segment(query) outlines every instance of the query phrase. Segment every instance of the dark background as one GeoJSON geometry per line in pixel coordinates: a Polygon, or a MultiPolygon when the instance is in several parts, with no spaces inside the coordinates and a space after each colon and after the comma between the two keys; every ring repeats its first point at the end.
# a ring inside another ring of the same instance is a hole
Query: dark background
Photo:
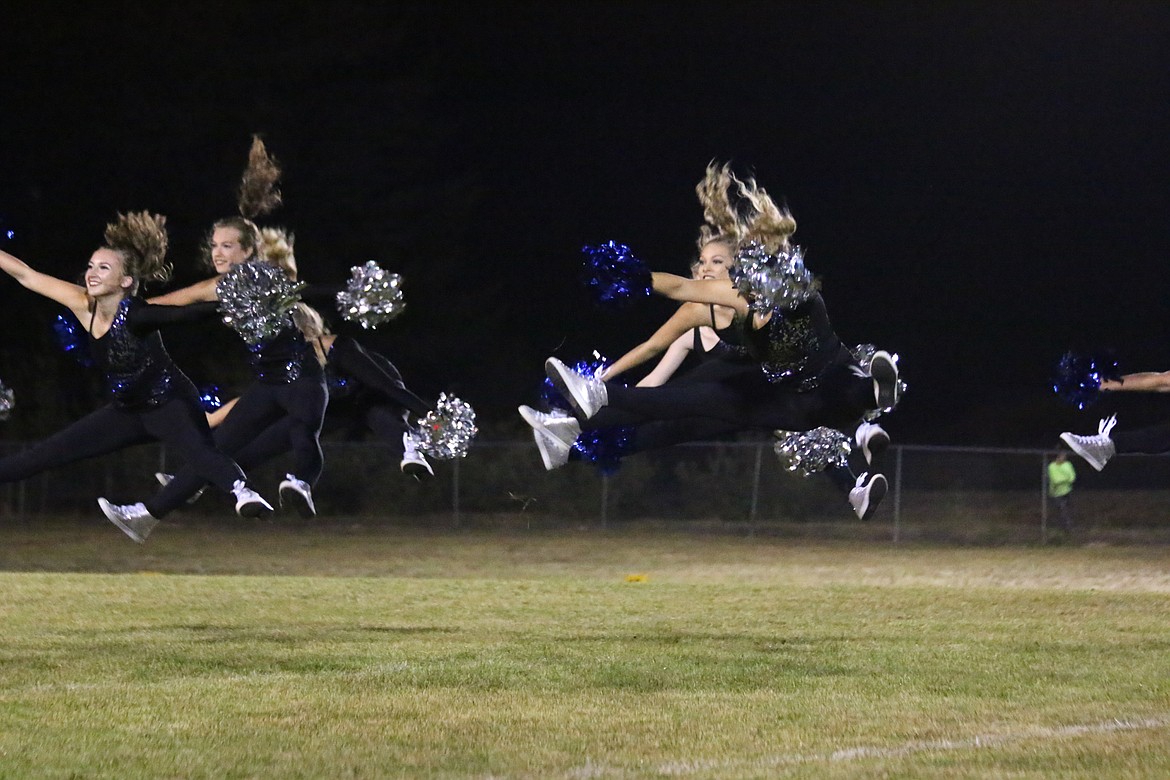
{"type": "MultiPolygon", "coordinates": [[[[514,405],[535,400],[546,354],[576,361],[595,349],[613,359],[647,336],[674,308],[660,299],[620,314],[593,309],[578,282],[580,245],[613,239],[629,244],[656,269],[685,272],[702,217],[693,189],[709,159],[730,160],[792,208],[809,266],[820,275],[836,329],[846,343],[872,342],[898,353],[910,392],[888,425],[899,442],[1049,446],[1062,428],[1093,429],[1098,412],[1120,410],[1127,426],[1164,417],[1170,398],[1113,396],[1086,413],[1060,404],[1048,382],[1065,349],[1115,348],[1124,370],[1170,369],[1164,303],[1170,229],[1170,6],[1159,3],[832,3],[387,5],[202,3],[182,5],[111,2],[67,13],[38,3],[5,6],[0,31],[0,246],[45,271],[69,278],[79,274],[115,211],[148,209],[168,214],[178,284],[198,279],[197,248],[212,220],[234,213],[234,191],[253,132],[261,134],[285,168],[285,206],[264,222],[293,228],[304,278],[340,282],[350,266],[372,259],[404,276],[408,313],[367,337],[398,363],[412,388],[427,397],[449,390],[474,403],[488,433],[522,432],[514,405]]],[[[55,307],[0,278],[0,378],[17,392],[17,410],[0,431],[6,439],[41,435],[94,403],[92,382],[50,340],[55,307]]],[[[176,333],[171,350],[198,383],[213,380],[231,339],[212,331],[176,333]]]]}

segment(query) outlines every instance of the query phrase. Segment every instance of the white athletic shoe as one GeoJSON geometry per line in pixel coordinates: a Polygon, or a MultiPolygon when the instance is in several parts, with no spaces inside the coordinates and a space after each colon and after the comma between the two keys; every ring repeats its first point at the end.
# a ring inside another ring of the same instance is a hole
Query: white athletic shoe
{"type": "Polygon", "coordinates": [[[404,453],[399,467],[402,473],[420,480],[425,477],[429,478],[434,476],[433,470],[423,454],[418,451],[416,444],[409,432],[404,432],[403,437],[404,453]]]}
{"type": "Polygon", "coordinates": [[[593,377],[584,376],[576,372],[555,357],[550,357],[545,361],[546,374],[560,394],[571,403],[575,410],[585,419],[589,419],[608,403],[608,394],[606,386],[603,381],[593,377]]]}
{"type": "Polygon", "coordinates": [[[232,492],[236,499],[235,510],[240,517],[251,518],[258,518],[268,516],[274,511],[272,506],[262,497],[246,485],[243,480],[237,480],[233,485],[232,492]]]}
{"type": "Polygon", "coordinates": [[[863,422],[857,429],[855,433],[855,440],[864,455],[867,464],[872,464],[874,458],[879,457],[890,444],[890,438],[887,432],[879,425],[875,423],[863,422]]]}
{"type": "Polygon", "coordinates": [[[887,491],[888,485],[885,475],[863,473],[857,480],[849,495],[849,501],[856,515],[863,521],[869,520],[887,491]]]}
{"type": "Polygon", "coordinates": [[[107,518],[136,543],[142,544],[160,521],[149,514],[142,502],[128,505],[115,505],[103,498],[98,498],[97,503],[107,518]]]}
{"type": "Polygon", "coordinates": [[[568,462],[572,446],[581,431],[580,424],[575,418],[568,415],[545,414],[522,404],[518,410],[523,419],[532,427],[534,440],[540,453],[545,468],[550,471],[563,466],[568,462]]]}
{"type": "MultiPolygon", "coordinates": [[[[159,483],[164,487],[168,485],[174,478],[173,474],[162,472],[156,472],[154,476],[159,483]]],[[[207,486],[202,487],[185,502],[189,505],[192,505],[200,499],[204,493],[207,486]]]]}
{"type": "Polygon", "coordinates": [[[1060,437],[1070,448],[1096,470],[1100,472],[1116,452],[1116,447],[1110,436],[1111,431],[1116,424],[1116,415],[1106,418],[1102,418],[1099,423],[1098,434],[1087,436],[1077,435],[1070,432],[1061,433],[1060,437]]]}
{"type": "Polygon", "coordinates": [[[280,483],[279,492],[281,506],[290,505],[303,517],[314,517],[316,513],[310,486],[305,482],[290,474],[286,474],[286,479],[280,483]]]}
{"type": "Polygon", "coordinates": [[[879,350],[873,355],[870,365],[870,371],[873,379],[876,408],[882,410],[891,409],[897,405],[900,396],[899,373],[896,361],[889,353],[883,350],[879,350]]]}

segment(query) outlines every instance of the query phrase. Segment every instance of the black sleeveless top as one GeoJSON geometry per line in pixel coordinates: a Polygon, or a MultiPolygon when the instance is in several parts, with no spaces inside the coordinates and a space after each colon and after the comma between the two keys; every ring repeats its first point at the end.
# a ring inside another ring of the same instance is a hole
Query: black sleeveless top
{"type": "Polygon", "coordinates": [[[90,352],[97,366],[103,371],[108,392],[114,405],[124,408],[153,408],[182,395],[194,395],[195,391],[189,379],[177,368],[166,349],[158,329],[162,326],[212,316],[215,312],[215,304],[198,304],[180,307],[150,305],[138,297],[127,297],[121,301],[110,328],[101,338],[92,335],[93,317],[88,330],[90,352]]]}
{"type": "Polygon", "coordinates": [[[791,310],[775,309],[768,323],[760,329],[752,329],[750,316],[738,321],[746,352],[758,363],[769,383],[794,386],[800,390],[815,388],[819,375],[835,361],[841,349],[841,342],[833,331],[822,296],[818,293],[791,310]]]}

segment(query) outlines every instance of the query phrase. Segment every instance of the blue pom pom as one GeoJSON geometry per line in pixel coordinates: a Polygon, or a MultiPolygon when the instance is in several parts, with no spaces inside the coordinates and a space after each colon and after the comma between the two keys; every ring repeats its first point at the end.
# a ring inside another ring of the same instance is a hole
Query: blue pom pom
{"type": "Polygon", "coordinates": [[[583,247],[585,276],[585,283],[595,301],[600,305],[614,307],[624,306],[634,300],[649,297],[652,292],[651,273],[649,268],[633,254],[628,246],[610,241],[602,244],[583,247]]]}
{"type": "MultiPolygon", "coordinates": [[[[550,379],[545,378],[541,386],[540,395],[541,401],[546,408],[551,410],[558,409],[572,414],[573,410],[570,404],[557,390],[550,379]]],[[[595,359],[591,361],[587,360],[578,361],[571,366],[574,371],[585,376],[593,377],[608,365],[607,359],[594,352],[595,359]]]]}
{"type": "Polygon", "coordinates": [[[1065,353],[1059,361],[1053,381],[1053,389],[1061,399],[1082,410],[1094,403],[1099,396],[1101,380],[1121,378],[1117,360],[1109,352],[1102,355],[1089,355],[1077,354],[1070,351],[1065,353]]]}
{"type": "Polygon", "coordinates": [[[199,389],[199,398],[200,404],[204,411],[208,413],[213,412],[222,407],[223,403],[219,396],[219,388],[214,385],[207,385],[199,389]]]}
{"type": "Polygon", "coordinates": [[[620,467],[621,458],[633,452],[635,430],[634,426],[615,426],[608,428],[586,430],[579,434],[573,445],[574,449],[581,454],[583,459],[593,464],[604,474],[614,474],[620,467]]]}
{"type": "Polygon", "coordinates": [[[80,324],[71,316],[58,314],[52,325],[55,337],[61,349],[72,357],[81,365],[85,367],[93,367],[93,360],[89,354],[87,341],[80,331],[80,324]]]}

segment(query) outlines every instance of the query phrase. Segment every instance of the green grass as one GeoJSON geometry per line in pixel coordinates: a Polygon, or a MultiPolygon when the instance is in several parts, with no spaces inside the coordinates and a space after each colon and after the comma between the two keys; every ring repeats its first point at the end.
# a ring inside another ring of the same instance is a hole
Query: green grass
{"type": "Polygon", "coordinates": [[[518,534],[444,533],[353,527],[334,529],[163,527],[141,548],[104,526],[0,527],[0,777],[414,777],[531,778],[750,777],[1170,777],[1170,556],[1161,548],[915,548],[671,534],[575,532],[518,534]]]}

